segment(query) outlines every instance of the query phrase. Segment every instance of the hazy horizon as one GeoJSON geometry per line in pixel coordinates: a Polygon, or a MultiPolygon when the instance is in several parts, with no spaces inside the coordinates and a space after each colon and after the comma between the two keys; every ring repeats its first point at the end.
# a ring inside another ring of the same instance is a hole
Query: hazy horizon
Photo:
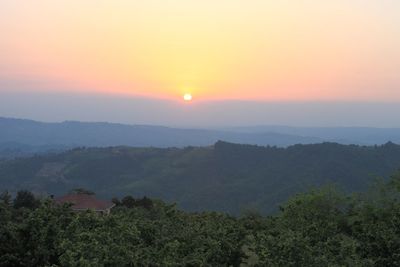
{"type": "Polygon", "coordinates": [[[124,0],[106,1],[62,1],[41,0],[37,1],[5,0],[0,2],[0,116],[32,119],[42,121],[103,121],[133,124],[151,124],[178,127],[216,127],[262,125],[400,127],[400,77],[400,2],[391,0],[272,1],[214,0],[191,1],[171,0],[128,1],[124,0]],[[183,102],[184,93],[192,100],[183,102]]]}
{"type": "Polygon", "coordinates": [[[4,92],[0,93],[0,117],[29,119],[46,122],[76,121],[99,122],[107,122],[129,124],[159,125],[174,127],[209,128],[241,126],[274,125],[309,127],[370,127],[393,128],[400,127],[400,122],[397,118],[400,113],[400,104],[395,102],[378,103],[358,102],[310,102],[277,102],[226,100],[212,101],[199,101],[188,104],[183,104],[178,101],[150,98],[139,98],[102,94],[26,92],[4,92]]]}

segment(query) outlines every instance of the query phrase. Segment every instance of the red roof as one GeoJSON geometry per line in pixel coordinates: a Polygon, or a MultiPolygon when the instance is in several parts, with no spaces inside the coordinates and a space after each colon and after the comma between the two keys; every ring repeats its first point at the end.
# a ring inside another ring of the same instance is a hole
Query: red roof
{"type": "Polygon", "coordinates": [[[55,197],[55,202],[59,204],[69,203],[73,204],[71,209],[78,210],[83,210],[92,209],[98,211],[103,211],[111,208],[115,206],[115,204],[109,201],[105,201],[97,199],[94,195],[84,194],[71,194],[56,198],[55,197]]]}

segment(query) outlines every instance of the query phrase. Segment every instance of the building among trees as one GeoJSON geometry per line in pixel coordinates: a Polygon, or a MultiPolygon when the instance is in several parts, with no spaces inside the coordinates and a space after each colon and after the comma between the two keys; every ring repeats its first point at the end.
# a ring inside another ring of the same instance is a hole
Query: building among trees
{"type": "Polygon", "coordinates": [[[79,189],[75,190],[64,196],[58,197],[54,199],[55,203],[60,204],[68,203],[72,204],[71,208],[75,211],[81,211],[92,210],[98,213],[108,215],[112,208],[116,205],[110,201],[100,200],[96,198],[94,193],[86,190],[79,189]]]}

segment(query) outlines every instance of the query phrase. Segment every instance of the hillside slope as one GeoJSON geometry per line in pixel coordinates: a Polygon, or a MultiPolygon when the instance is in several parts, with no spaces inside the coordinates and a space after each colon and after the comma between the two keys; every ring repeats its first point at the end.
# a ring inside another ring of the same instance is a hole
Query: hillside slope
{"type": "Polygon", "coordinates": [[[390,143],[380,146],[365,147],[352,145],[348,146],[331,143],[311,145],[297,145],[286,148],[264,147],[217,142],[214,146],[205,147],[169,148],[139,148],[119,147],[75,149],[61,154],[38,156],[30,158],[7,161],[0,164],[0,189],[16,190],[23,188],[50,194],[61,194],[73,188],[82,187],[92,190],[105,197],[121,196],[131,194],[138,197],[144,195],[169,201],[177,202],[180,207],[187,210],[211,210],[224,211],[236,214],[247,209],[256,209],[266,213],[276,210],[278,205],[294,194],[316,186],[333,183],[347,191],[364,190],[377,175],[386,177],[396,171],[400,166],[400,146],[390,143]]]}

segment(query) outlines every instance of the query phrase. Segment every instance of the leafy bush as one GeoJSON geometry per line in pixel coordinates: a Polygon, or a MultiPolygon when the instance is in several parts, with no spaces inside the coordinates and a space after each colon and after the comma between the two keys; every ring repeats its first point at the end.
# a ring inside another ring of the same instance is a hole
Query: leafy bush
{"type": "MultiPolygon", "coordinates": [[[[395,174],[388,183],[378,184],[367,193],[349,196],[330,187],[293,196],[275,216],[264,217],[253,212],[239,218],[216,212],[188,213],[178,210],[175,205],[167,205],[163,201],[125,197],[109,216],[102,216],[90,211],[75,213],[67,206],[54,205],[51,200],[41,200],[40,205],[28,208],[24,205],[11,205],[5,201],[0,201],[0,266],[400,266],[400,174],[395,174]]],[[[31,196],[24,191],[16,197],[31,196]]],[[[7,194],[3,194],[3,199],[8,199],[7,194]]]]}

